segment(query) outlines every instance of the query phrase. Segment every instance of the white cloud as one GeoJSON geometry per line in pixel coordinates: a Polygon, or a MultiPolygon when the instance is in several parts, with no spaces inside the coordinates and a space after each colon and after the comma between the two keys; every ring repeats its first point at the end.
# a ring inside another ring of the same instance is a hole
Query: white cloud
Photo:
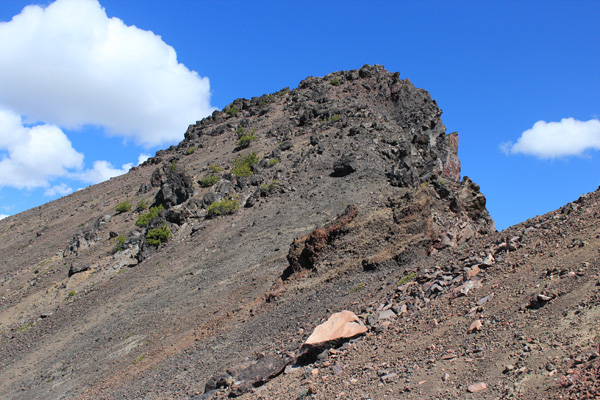
{"type": "Polygon", "coordinates": [[[551,159],[560,157],[575,156],[581,156],[586,150],[600,150],[600,120],[596,119],[592,119],[588,121],[580,121],[573,118],[565,118],[558,122],[551,122],[539,121],[534,124],[532,128],[524,131],[516,143],[509,142],[501,145],[501,149],[507,154],[522,154],[531,155],[540,158],[551,159]]]}
{"type": "Polygon", "coordinates": [[[141,154],[138,156],[138,160],[137,165],[139,165],[141,164],[150,158],[151,156],[147,154],[141,154]]]}
{"type": "Polygon", "coordinates": [[[70,129],[76,129],[86,125],[104,126],[110,134],[132,138],[138,143],[150,146],[181,140],[188,125],[211,113],[209,81],[177,62],[176,52],[157,35],[133,26],[126,26],[120,19],[108,17],[97,0],[58,0],[45,8],[29,5],[9,22],[0,23],[0,104],[27,117],[27,122],[41,121],[70,129]]]}
{"type": "Polygon", "coordinates": [[[69,169],[77,169],[82,167],[84,155],[75,150],[66,135],[58,127],[51,125],[39,125],[31,127],[24,127],[20,117],[12,112],[0,109],[0,187],[7,186],[31,189],[37,187],[48,187],[50,179],[66,175],[69,169]]]}
{"type": "Polygon", "coordinates": [[[65,196],[73,192],[73,189],[64,183],[60,183],[62,184],[55,185],[45,190],[44,195],[50,197],[54,197],[57,195],[61,196],[65,196]]]}
{"type": "Polygon", "coordinates": [[[127,173],[133,165],[132,163],[123,164],[121,168],[122,169],[114,168],[110,162],[102,160],[98,161],[95,161],[92,169],[87,170],[83,172],[74,174],[74,178],[88,183],[95,184],[123,174],[127,173]]]}
{"type": "Polygon", "coordinates": [[[9,215],[4,214],[0,214],[0,220],[1,220],[8,217],[9,215]]]}

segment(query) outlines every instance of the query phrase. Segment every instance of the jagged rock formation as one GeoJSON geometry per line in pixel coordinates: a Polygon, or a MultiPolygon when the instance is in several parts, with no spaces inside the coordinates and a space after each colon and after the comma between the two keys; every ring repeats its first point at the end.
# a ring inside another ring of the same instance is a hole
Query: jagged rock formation
{"type": "MultiPolygon", "coordinates": [[[[365,66],[360,69],[307,78],[298,87],[250,99],[240,99],[187,128],[185,139],[123,175],[0,222],[0,290],[0,398],[205,398],[231,396],[260,397],[264,389],[268,398],[333,397],[344,390],[339,376],[354,385],[346,370],[359,377],[368,373],[353,370],[372,362],[352,353],[353,343],[318,354],[314,366],[330,371],[323,387],[299,388],[307,379],[296,379],[293,365],[309,332],[336,311],[347,309],[357,314],[370,330],[360,343],[395,349],[395,360],[407,350],[423,372],[442,364],[429,363],[423,349],[446,361],[466,355],[453,343],[471,342],[489,333],[488,309],[520,299],[516,320],[498,310],[497,321],[522,324],[531,312],[543,316],[562,300],[559,293],[579,288],[567,282],[557,290],[503,289],[522,281],[503,277],[528,266],[528,261],[557,251],[557,242],[589,266],[550,274],[591,278],[599,266],[587,251],[597,244],[597,194],[573,204],[557,218],[540,219],[508,233],[497,233],[485,206],[485,197],[467,176],[461,179],[457,133],[446,134],[439,108],[426,92],[380,66],[365,66]],[[445,347],[442,355],[419,347],[425,330],[435,336],[444,329],[435,339],[445,347]],[[133,205],[129,211],[115,213],[115,206],[127,200],[133,205]],[[466,330],[477,320],[481,321],[465,340],[466,330]],[[587,236],[570,237],[575,226],[587,236]],[[459,316],[448,304],[461,305],[459,316]],[[453,332],[469,318],[466,329],[453,332]]],[[[399,392],[408,386],[418,398],[420,372],[402,370],[389,359],[374,381],[352,392],[381,396],[389,383],[399,392]]],[[[453,369],[457,382],[444,396],[431,389],[430,396],[462,397],[471,377],[453,369]]],[[[492,353],[499,358],[513,351],[509,324],[495,343],[510,343],[492,353]]],[[[491,376],[512,377],[483,363],[477,364],[491,376]]],[[[503,383],[487,384],[485,392],[500,397],[503,383]]],[[[533,288],[540,270],[526,280],[533,288]]],[[[307,371],[315,381],[322,375],[307,371]]]]}

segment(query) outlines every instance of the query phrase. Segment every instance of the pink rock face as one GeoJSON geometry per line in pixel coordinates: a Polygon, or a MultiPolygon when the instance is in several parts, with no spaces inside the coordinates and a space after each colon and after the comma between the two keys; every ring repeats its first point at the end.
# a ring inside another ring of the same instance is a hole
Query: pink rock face
{"type": "Polygon", "coordinates": [[[349,339],[363,334],[367,332],[367,328],[353,312],[346,310],[333,314],[326,322],[316,327],[304,344],[304,346],[313,346],[322,343],[344,339],[349,339]]]}

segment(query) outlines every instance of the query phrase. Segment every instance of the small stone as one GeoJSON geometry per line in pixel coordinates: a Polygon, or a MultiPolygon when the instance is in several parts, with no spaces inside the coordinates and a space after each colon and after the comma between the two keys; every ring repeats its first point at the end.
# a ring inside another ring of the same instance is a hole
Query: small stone
{"type": "Polygon", "coordinates": [[[483,382],[477,382],[479,383],[475,383],[469,386],[467,390],[471,393],[476,393],[484,390],[487,388],[487,384],[483,382]]]}
{"type": "Polygon", "coordinates": [[[506,373],[513,371],[515,368],[515,366],[511,364],[507,364],[504,369],[503,372],[504,374],[508,374],[506,373]]]}
{"type": "Polygon", "coordinates": [[[381,376],[381,381],[384,382],[389,382],[394,380],[394,378],[396,378],[398,374],[394,372],[381,376]]]}
{"type": "Polygon", "coordinates": [[[378,312],[380,313],[379,314],[378,319],[380,321],[389,319],[393,319],[396,318],[396,314],[393,310],[389,309],[378,312]]]}
{"type": "Polygon", "coordinates": [[[492,293],[489,295],[484,297],[477,301],[477,306],[481,306],[485,304],[486,302],[490,300],[494,297],[494,293],[492,293]]]}
{"type": "Polygon", "coordinates": [[[482,320],[477,320],[473,322],[467,332],[469,334],[480,330],[481,329],[483,325],[481,321],[482,320]]]}
{"type": "Polygon", "coordinates": [[[488,254],[484,261],[482,263],[483,266],[491,266],[494,264],[495,260],[492,254],[488,254]]]}
{"type": "Polygon", "coordinates": [[[468,281],[472,279],[474,277],[478,275],[481,271],[479,267],[475,265],[475,266],[466,269],[465,274],[465,280],[468,281]]]}
{"type": "Polygon", "coordinates": [[[442,378],[443,383],[444,382],[447,382],[449,380],[450,376],[448,373],[445,373],[442,378]]]}

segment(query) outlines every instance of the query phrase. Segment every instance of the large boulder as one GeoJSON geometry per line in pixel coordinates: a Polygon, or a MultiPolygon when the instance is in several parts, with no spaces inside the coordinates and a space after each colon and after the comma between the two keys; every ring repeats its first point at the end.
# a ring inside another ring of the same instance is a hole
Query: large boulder
{"type": "Polygon", "coordinates": [[[308,361],[316,355],[328,348],[336,347],[349,340],[367,333],[367,328],[358,317],[351,311],[345,310],[331,315],[327,321],[316,327],[312,333],[303,344],[300,351],[301,354],[298,359],[300,364],[304,361],[308,361]]]}
{"type": "Polygon", "coordinates": [[[154,187],[160,185],[160,189],[155,197],[155,206],[161,205],[166,209],[184,202],[194,195],[193,181],[184,171],[180,170],[173,166],[169,167],[163,166],[163,169],[156,169],[152,175],[151,182],[154,187]]]}

